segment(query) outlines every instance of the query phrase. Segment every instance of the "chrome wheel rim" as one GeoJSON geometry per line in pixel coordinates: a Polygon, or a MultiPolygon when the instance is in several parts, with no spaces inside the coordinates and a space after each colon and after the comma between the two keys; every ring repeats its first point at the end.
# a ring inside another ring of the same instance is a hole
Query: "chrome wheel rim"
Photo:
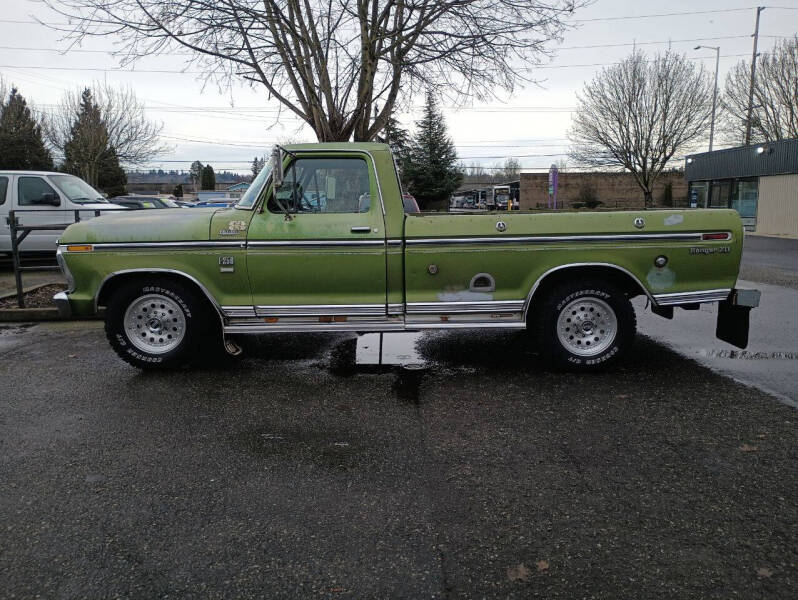
{"type": "Polygon", "coordinates": [[[128,339],[137,349],[150,354],[161,354],[171,351],[179,345],[184,337],[186,328],[185,315],[179,304],[164,295],[156,294],[149,294],[138,298],[131,303],[125,313],[124,324],[128,339]]]}
{"type": "Polygon", "coordinates": [[[570,302],[560,313],[557,323],[557,333],[560,344],[573,354],[584,357],[590,357],[599,355],[610,347],[616,338],[618,326],[617,316],[611,307],[603,300],[593,297],[585,297],[570,302]]]}

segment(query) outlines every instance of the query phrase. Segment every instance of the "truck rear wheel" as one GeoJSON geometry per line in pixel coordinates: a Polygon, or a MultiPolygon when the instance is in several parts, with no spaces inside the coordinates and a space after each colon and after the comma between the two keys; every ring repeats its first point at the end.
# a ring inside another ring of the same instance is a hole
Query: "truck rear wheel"
{"type": "Polygon", "coordinates": [[[579,282],[567,282],[557,285],[546,292],[535,312],[533,328],[537,331],[538,338],[542,343],[546,359],[555,367],[579,371],[592,371],[606,368],[617,362],[625,353],[633,342],[636,328],[636,320],[634,310],[627,296],[613,285],[596,280],[583,280],[579,282]]]}
{"type": "Polygon", "coordinates": [[[105,328],[109,342],[120,357],[130,364],[139,368],[152,369],[177,367],[194,361],[203,347],[207,350],[215,348],[220,344],[217,319],[207,302],[188,286],[177,281],[167,279],[139,280],[123,283],[113,294],[107,308],[105,328]]]}

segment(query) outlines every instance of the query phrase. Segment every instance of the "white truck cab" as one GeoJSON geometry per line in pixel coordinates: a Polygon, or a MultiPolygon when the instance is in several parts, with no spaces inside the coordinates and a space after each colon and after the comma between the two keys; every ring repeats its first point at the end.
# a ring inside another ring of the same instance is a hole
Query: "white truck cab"
{"type": "MultiPolygon", "coordinates": [[[[100,193],[78,177],[64,173],[35,171],[0,171],[0,256],[11,253],[11,243],[9,213],[14,210],[18,225],[25,226],[69,224],[75,221],[76,210],[81,219],[93,218],[98,210],[120,210],[125,208],[109,202],[100,193]]],[[[56,253],[56,240],[62,232],[49,230],[38,231],[34,230],[21,243],[20,250],[25,253],[56,253]]]]}

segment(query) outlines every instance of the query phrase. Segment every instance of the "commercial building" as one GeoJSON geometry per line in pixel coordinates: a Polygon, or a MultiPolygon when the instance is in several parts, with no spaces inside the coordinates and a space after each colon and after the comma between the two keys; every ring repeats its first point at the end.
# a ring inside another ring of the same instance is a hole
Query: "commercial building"
{"type": "Polygon", "coordinates": [[[689,204],[696,207],[733,208],[739,212],[748,230],[764,234],[787,235],[798,235],[798,138],[690,155],[686,158],[685,174],[689,187],[689,204]]]}
{"type": "MultiPolygon", "coordinates": [[[[587,172],[560,170],[558,180],[557,207],[562,208],[598,207],[604,209],[616,209],[620,210],[645,208],[644,194],[635,179],[633,174],[628,172],[587,172]]],[[[687,185],[682,172],[679,170],[662,172],[653,189],[654,207],[685,207],[687,199],[687,185]]],[[[549,173],[521,173],[520,180],[520,210],[543,209],[549,207],[549,173]]]]}

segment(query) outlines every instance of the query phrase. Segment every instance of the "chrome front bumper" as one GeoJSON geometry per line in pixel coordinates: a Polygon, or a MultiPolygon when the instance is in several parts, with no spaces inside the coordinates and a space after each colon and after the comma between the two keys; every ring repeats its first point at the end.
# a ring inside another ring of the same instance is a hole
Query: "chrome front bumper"
{"type": "Polygon", "coordinates": [[[58,311],[60,317],[66,319],[70,318],[72,314],[72,310],[68,296],[67,292],[60,292],[54,295],[53,299],[58,311]]]}

